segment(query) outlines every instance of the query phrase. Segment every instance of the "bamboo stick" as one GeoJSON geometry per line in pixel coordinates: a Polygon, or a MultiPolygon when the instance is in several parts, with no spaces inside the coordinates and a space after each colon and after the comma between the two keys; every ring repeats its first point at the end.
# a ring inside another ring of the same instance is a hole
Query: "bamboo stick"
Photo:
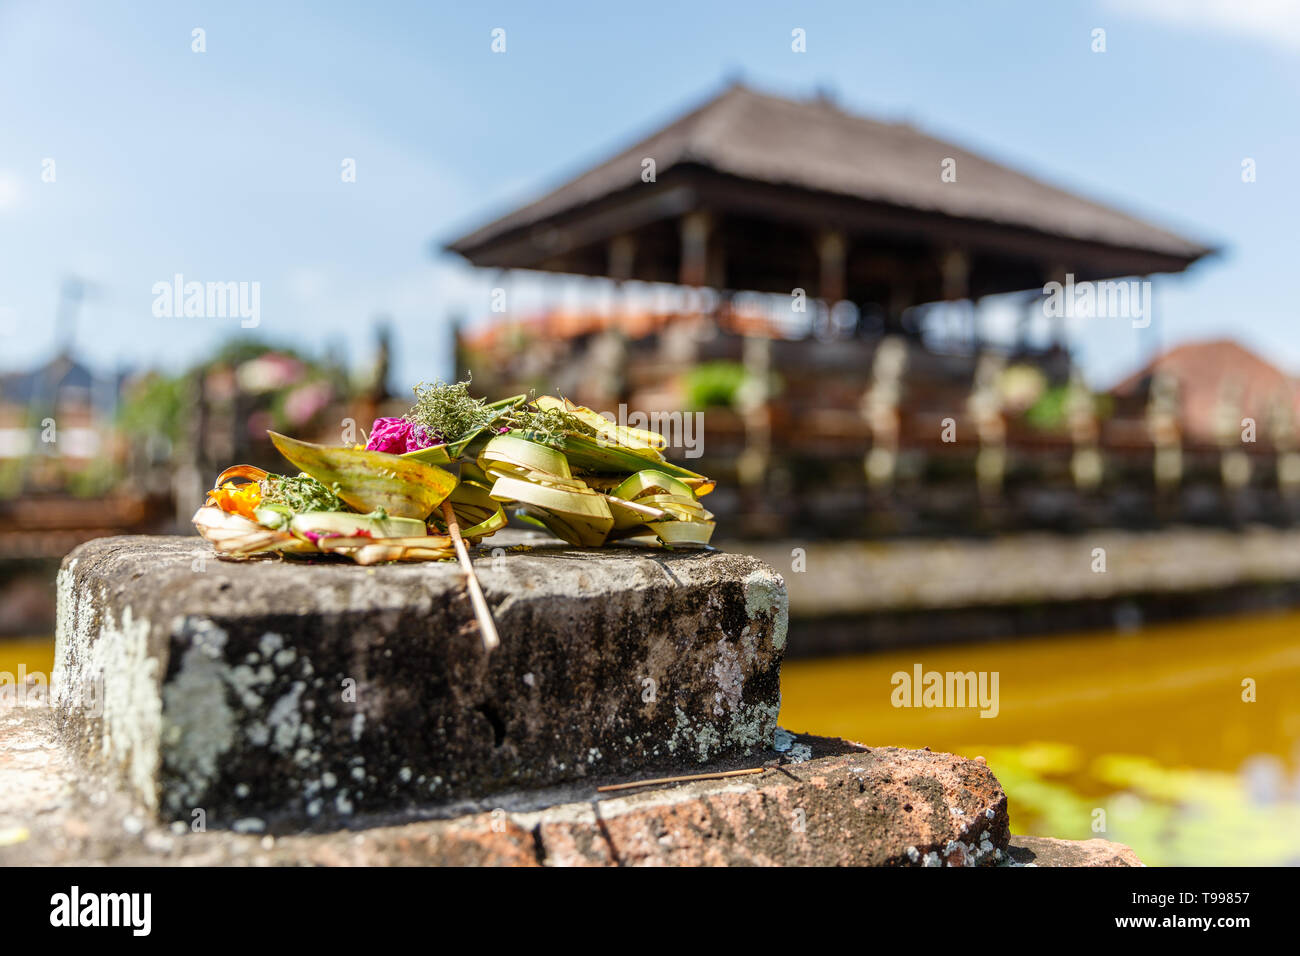
{"type": "Polygon", "coordinates": [[[722,772],[704,773],[661,778],[602,786],[596,788],[598,792],[605,792],[622,790],[655,785],[701,780],[728,778],[743,775],[760,774],[770,768],[758,767],[722,772]]]}
{"type": "Polygon", "coordinates": [[[462,568],[465,574],[467,587],[477,620],[485,653],[491,653],[500,643],[499,638],[492,615],[469,557],[467,548],[461,536],[457,521],[450,503],[445,499],[441,506],[444,518],[462,568]]]}

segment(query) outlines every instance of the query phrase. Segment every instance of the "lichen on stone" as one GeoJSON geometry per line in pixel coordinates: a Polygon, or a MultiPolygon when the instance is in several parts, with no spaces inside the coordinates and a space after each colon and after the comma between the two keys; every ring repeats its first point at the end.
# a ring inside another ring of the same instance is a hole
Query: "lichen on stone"
{"type": "Polygon", "coordinates": [[[95,612],[104,602],[94,587],[77,572],[78,562],[74,557],[57,575],[58,636],[50,697],[64,726],[79,731],[98,716],[98,756],[119,769],[146,806],[153,808],[157,802],[156,773],[161,732],[161,707],[157,694],[159,663],[149,652],[150,621],[138,618],[128,604],[118,618],[110,607],[95,612]]]}
{"type": "Polygon", "coordinates": [[[752,571],[744,580],[745,608],[747,617],[752,621],[761,614],[771,621],[773,647],[779,651],[785,648],[788,632],[788,597],[783,579],[769,568],[752,571]]]}
{"type": "Polygon", "coordinates": [[[163,687],[164,751],[167,768],[179,780],[167,796],[167,810],[175,814],[196,805],[218,774],[221,757],[234,746],[237,727],[236,716],[227,699],[229,666],[224,662],[224,648],[229,635],[209,620],[188,618],[181,625],[181,631],[190,637],[191,643],[182,656],[175,676],[163,687]]]}

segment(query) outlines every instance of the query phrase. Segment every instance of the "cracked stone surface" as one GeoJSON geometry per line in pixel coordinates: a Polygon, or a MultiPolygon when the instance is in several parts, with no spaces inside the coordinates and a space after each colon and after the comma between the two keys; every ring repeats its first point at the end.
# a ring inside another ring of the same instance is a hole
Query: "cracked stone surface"
{"type": "Polygon", "coordinates": [[[504,533],[487,541],[474,562],[502,636],[502,647],[486,657],[456,563],[358,567],[347,562],[220,561],[199,537],[114,537],[86,542],[66,558],[58,580],[59,613],[53,692],[62,744],[91,767],[119,777],[150,818],[188,822],[200,813],[209,825],[252,831],[338,826],[359,813],[414,812],[484,795],[746,756],[771,746],[780,704],[779,673],[788,626],[783,578],[753,557],[719,552],[570,548],[541,537],[504,533]]]}
{"type": "Polygon", "coordinates": [[[493,799],[444,808],[443,818],[413,820],[401,814],[357,815],[346,830],[273,834],[154,823],[127,791],[84,771],[57,738],[54,717],[46,707],[0,707],[0,866],[66,863],[132,865],[481,865],[510,866],[805,865],[967,866],[972,865],[1100,866],[1139,865],[1129,848],[1097,839],[1078,843],[1008,835],[1007,798],[986,765],[949,754],[860,746],[838,740],[790,734],[792,744],[808,748],[810,758],[785,765],[776,750],[707,765],[707,772],[764,765],[764,774],[599,794],[600,779],[496,795],[493,799]]]}

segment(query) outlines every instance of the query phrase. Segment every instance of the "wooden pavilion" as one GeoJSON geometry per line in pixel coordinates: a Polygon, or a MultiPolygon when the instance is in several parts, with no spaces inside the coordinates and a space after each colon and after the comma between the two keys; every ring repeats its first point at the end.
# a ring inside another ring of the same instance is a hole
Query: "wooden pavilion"
{"type": "Polygon", "coordinates": [[[881,122],[846,112],[825,98],[796,102],[735,84],[707,103],[538,199],[446,245],[478,267],[529,270],[786,294],[797,288],[831,303],[845,300],[883,312],[885,325],[899,327],[904,310],[912,305],[1038,288],[1071,272],[1077,282],[1182,271],[1212,251],[1208,247],[925,134],[907,123],[881,122]]]}
{"type": "MultiPolygon", "coordinates": [[[[694,372],[711,365],[743,365],[747,382],[779,382],[774,390],[738,392],[729,406],[708,406],[708,455],[698,465],[743,489],[733,511],[763,530],[783,525],[770,511],[777,498],[794,510],[783,523],[856,534],[846,513],[883,514],[889,521],[866,530],[936,527],[899,521],[907,512],[939,514],[937,527],[992,505],[1033,527],[1062,512],[1052,496],[1097,503],[1105,481],[1149,483],[1154,446],[1144,417],[1133,422],[1144,442],[1135,465],[1107,458],[1113,422],[1101,423],[1065,347],[1063,319],[1047,319],[1042,292],[1049,281],[1086,283],[1181,272],[1214,249],[901,124],[850,114],[824,97],[798,102],[734,85],[703,105],[540,198],[446,245],[479,268],[527,270],[710,290],[701,300],[717,302],[708,315],[692,307],[667,313],[510,315],[507,321],[457,336],[457,369],[474,368],[476,384],[492,391],[557,390],[595,408],[689,409],[694,372]],[[923,339],[920,319],[927,306],[1025,291],[1020,344],[1007,355],[982,345],[976,308],[956,310],[969,321],[954,350],[923,339]],[[1006,401],[1007,376],[1026,376],[1070,397],[1052,431],[1029,425],[1006,401]],[[826,316],[837,303],[852,303],[848,330],[836,321],[829,339],[808,322],[784,324],[799,292],[826,316]],[[1031,348],[1025,332],[1038,319],[1051,328],[1051,345],[1031,348]],[[943,424],[951,420],[963,439],[952,443],[943,424]],[[756,315],[752,293],[768,301],[756,315]],[[797,494],[767,495],[773,485],[797,494]]],[[[1152,509],[1145,497],[1131,510],[1139,515],[1152,509]]],[[[720,513],[731,509],[724,491],[716,499],[720,513]]]]}

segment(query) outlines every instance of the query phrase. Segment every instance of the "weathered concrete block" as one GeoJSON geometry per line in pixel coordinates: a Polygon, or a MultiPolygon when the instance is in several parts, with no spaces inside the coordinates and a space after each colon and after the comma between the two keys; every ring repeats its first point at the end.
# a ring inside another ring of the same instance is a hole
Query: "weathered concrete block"
{"type": "Polygon", "coordinates": [[[485,657],[458,567],[451,563],[368,568],[341,563],[223,562],[198,537],[120,537],[90,541],[68,556],[58,578],[59,617],[53,693],[63,742],[82,757],[121,773],[140,801],[165,819],[189,820],[201,809],[208,825],[249,829],[308,821],[330,824],[360,812],[418,809],[491,793],[717,759],[771,748],[779,705],[779,672],[787,629],[786,591],[781,577],[755,558],[715,552],[581,551],[516,534],[492,539],[476,564],[504,643],[485,657]]]}

